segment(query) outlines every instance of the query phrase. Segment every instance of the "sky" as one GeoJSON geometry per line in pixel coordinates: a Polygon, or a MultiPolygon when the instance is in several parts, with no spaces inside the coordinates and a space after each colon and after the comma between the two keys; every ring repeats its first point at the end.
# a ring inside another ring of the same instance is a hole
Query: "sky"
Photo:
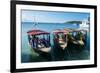
{"type": "Polygon", "coordinates": [[[63,23],[69,21],[75,21],[73,20],[77,21],[81,21],[88,18],[90,15],[89,13],[84,13],[80,12],[82,13],[76,12],[55,12],[51,11],[53,12],[49,11],[43,11],[29,10],[22,10],[21,13],[22,16],[21,17],[22,20],[20,21],[25,22],[41,22],[54,23],[63,23]]]}

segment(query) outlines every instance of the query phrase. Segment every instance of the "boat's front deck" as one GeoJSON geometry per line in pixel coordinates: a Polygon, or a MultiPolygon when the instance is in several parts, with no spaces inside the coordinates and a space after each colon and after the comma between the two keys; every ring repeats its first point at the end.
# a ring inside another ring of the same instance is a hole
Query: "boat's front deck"
{"type": "Polygon", "coordinates": [[[47,52],[46,53],[50,52],[51,48],[52,47],[46,47],[48,48],[44,47],[44,48],[37,49],[43,52],[47,52]]]}

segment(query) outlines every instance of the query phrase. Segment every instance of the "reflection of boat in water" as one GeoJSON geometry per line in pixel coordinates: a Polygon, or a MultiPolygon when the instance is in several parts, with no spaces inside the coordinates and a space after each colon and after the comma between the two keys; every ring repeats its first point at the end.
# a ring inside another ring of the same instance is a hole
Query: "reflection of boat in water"
{"type": "Polygon", "coordinates": [[[35,51],[40,52],[48,53],[51,49],[51,48],[50,44],[51,46],[50,41],[50,33],[46,32],[47,31],[37,30],[31,30],[27,32],[28,36],[29,43],[30,45],[35,51]]]}

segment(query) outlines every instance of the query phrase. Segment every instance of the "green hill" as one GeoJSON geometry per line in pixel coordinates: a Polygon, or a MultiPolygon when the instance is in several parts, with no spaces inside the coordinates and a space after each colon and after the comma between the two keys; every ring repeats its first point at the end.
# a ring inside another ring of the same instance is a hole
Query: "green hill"
{"type": "Polygon", "coordinates": [[[81,21],[68,21],[64,23],[73,24],[81,24],[83,22],[81,21]]]}

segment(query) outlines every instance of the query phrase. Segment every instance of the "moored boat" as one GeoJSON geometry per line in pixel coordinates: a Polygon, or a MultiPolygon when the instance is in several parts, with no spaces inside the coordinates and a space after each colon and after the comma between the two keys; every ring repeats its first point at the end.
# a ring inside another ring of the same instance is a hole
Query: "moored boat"
{"type": "Polygon", "coordinates": [[[59,44],[60,47],[64,50],[67,46],[67,35],[69,32],[69,30],[65,29],[67,30],[63,29],[65,30],[57,29],[53,31],[54,39],[54,44],[57,43],[55,44],[59,44]]]}
{"type": "Polygon", "coordinates": [[[35,50],[35,51],[47,53],[50,52],[51,48],[50,39],[50,33],[42,30],[31,30],[27,32],[28,36],[29,46],[30,44],[31,48],[35,50]]]}

